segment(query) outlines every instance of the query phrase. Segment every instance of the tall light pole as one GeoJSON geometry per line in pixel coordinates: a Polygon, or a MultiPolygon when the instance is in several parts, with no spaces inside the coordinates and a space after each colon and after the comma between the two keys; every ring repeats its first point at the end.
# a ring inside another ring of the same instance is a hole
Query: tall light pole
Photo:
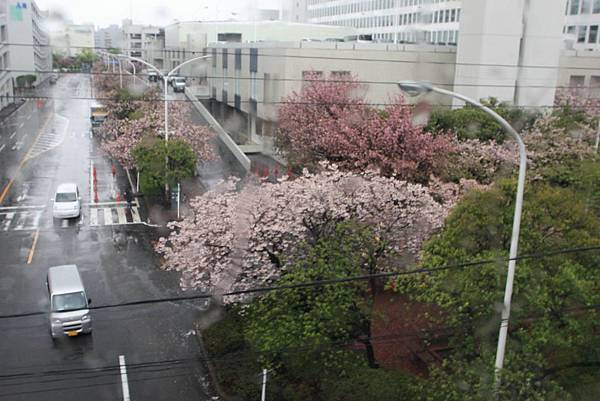
{"type": "Polygon", "coordinates": [[[403,92],[410,96],[417,96],[425,93],[434,92],[450,96],[461,100],[478,108],[486,113],[496,121],[517,141],[519,152],[519,172],[512,232],[509,256],[508,271],[505,289],[497,349],[495,364],[495,381],[496,389],[498,389],[501,379],[501,371],[503,367],[506,345],[513,288],[519,237],[526,170],[526,149],[521,137],[508,122],[492,110],[476,101],[463,95],[450,91],[438,88],[433,86],[428,82],[416,81],[402,81],[397,84],[403,92]]]}

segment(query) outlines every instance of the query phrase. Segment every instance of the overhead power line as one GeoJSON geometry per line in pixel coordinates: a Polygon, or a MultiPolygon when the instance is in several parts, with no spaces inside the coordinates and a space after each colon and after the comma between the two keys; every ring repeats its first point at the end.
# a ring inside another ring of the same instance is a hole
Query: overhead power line
{"type": "MultiPolygon", "coordinates": [[[[249,289],[229,291],[221,294],[223,297],[262,293],[294,289],[298,289],[339,284],[360,281],[366,281],[375,278],[387,278],[418,274],[431,273],[448,270],[457,269],[463,269],[488,264],[503,262],[507,262],[511,260],[541,259],[556,255],[589,252],[600,250],[600,246],[593,246],[589,247],[572,248],[521,255],[514,258],[498,258],[467,262],[450,264],[404,271],[388,272],[315,281],[283,285],[249,288],[249,289]]],[[[91,306],[87,308],[91,310],[100,310],[154,304],[169,302],[179,302],[213,298],[212,294],[200,294],[196,295],[141,300],[125,302],[122,303],[91,306]]],[[[0,320],[44,315],[48,315],[48,311],[34,311],[20,313],[0,315],[0,320]]]]}

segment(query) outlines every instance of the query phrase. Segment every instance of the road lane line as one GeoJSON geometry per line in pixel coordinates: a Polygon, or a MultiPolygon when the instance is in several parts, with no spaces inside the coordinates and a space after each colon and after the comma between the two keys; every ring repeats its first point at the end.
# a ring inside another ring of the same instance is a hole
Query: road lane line
{"type": "Polygon", "coordinates": [[[32,116],[33,115],[29,114],[26,119],[29,120],[30,120],[32,116]]]}
{"type": "Polygon", "coordinates": [[[18,215],[19,217],[17,223],[17,224],[15,227],[15,231],[20,231],[24,229],[25,223],[29,215],[29,212],[23,212],[18,215]]]}
{"type": "Polygon", "coordinates": [[[98,226],[98,209],[94,208],[90,208],[90,225],[93,226],[98,226]]]}
{"type": "Polygon", "coordinates": [[[12,213],[7,213],[2,229],[4,231],[8,231],[9,228],[13,218],[15,214],[14,212],[10,212],[12,213]]]}
{"type": "Polygon", "coordinates": [[[19,129],[23,128],[24,124],[22,121],[18,126],[18,130],[19,129]]]}
{"type": "Polygon", "coordinates": [[[68,226],[68,221],[65,219],[63,219],[61,224],[62,228],[67,228],[68,226]]]}
{"type": "Polygon", "coordinates": [[[93,168],[94,170],[93,160],[90,160],[90,201],[93,205],[94,201],[94,187],[93,168]]]}
{"type": "Polygon", "coordinates": [[[4,206],[0,207],[0,211],[4,210],[8,210],[27,209],[43,209],[47,206],[43,205],[25,205],[21,206],[4,206]]]}
{"type": "Polygon", "coordinates": [[[130,401],[130,398],[128,380],[126,366],[125,361],[125,357],[122,355],[120,355],[119,358],[120,369],[122,386],[123,401],[130,401]]]}
{"type": "Polygon", "coordinates": [[[3,151],[6,145],[4,144],[0,146],[0,152],[2,152],[2,149],[3,151]]]}
{"type": "MultiPolygon", "coordinates": [[[[38,134],[34,141],[34,142],[30,150],[23,158],[20,163],[15,172],[15,176],[18,174],[22,167],[28,159],[28,155],[35,145],[35,144],[44,131],[49,122],[51,118],[51,115],[49,115],[45,122],[38,132],[38,134]]],[[[11,178],[4,188],[0,196],[0,205],[3,202],[14,182],[14,178],[11,178]]]]}
{"type": "Polygon", "coordinates": [[[39,229],[34,233],[33,243],[28,256],[27,263],[27,264],[31,264],[35,251],[39,235],[39,229]]]}
{"type": "Polygon", "coordinates": [[[127,224],[127,220],[125,212],[125,209],[121,208],[117,208],[118,222],[118,224],[127,224]]]}
{"type": "Polygon", "coordinates": [[[141,220],[138,209],[137,207],[132,207],[131,214],[132,212],[133,223],[140,223],[141,221],[141,220]]]}
{"type": "Polygon", "coordinates": [[[113,225],[112,216],[112,209],[110,208],[105,208],[103,209],[104,213],[104,225],[113,225]]]}
{"type": "Polygon", "coordinates": [[[16,131],[12,133],[9,137],[9,139],[13,139],[16,134],[16,131]]]}

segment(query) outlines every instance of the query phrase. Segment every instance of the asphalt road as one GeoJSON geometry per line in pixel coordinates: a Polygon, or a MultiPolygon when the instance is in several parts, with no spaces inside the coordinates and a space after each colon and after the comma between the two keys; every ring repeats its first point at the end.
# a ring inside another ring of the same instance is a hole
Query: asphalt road
{"type": "Polygon", "coordinates": [[[64,339],[55,343],[50,339],[47,314],[10,318],[1,316],[48,310],[49,306],[45,280],[49,265],[75,264],[79,267],[86,290],[94,306],[183,295],[178,284],[178,273],[160,271],[158,261],[151,248],[153,229],[142,224],[145,219],[143,208],[135,206],[132,212],[112,198],[127,187],[128,181],[121,176],[112,177],[110,162],[99,153],[90,135],[89,114],[90,101],[68,97],[91,97],[88,75],[69,75],[61,78],[49,92],[55,100],[42,103],[31,99],[13,115],[0,124],[0,278],[0,400],[122,400],[128,391],[131,400],[208,400],[197,341],[191,330],[195,321],[203,316],[204,305],[199,302],[178,303],[168,302],[141,306],[115,307],[92,311],[93,331],[91,335],[64,339]],[[75,182],[79,187],[84,203],[82,217],[77,220],[53,222],[51,198],[57,185],[63,182],[75,182]],[[93,170],[97,170],[98,191],[94,193],[93,170]]]}

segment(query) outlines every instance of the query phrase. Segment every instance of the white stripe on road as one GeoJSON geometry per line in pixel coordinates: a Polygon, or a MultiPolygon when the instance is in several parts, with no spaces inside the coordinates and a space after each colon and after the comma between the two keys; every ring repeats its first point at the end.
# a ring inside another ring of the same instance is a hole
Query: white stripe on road
{"type": "Polygon", "coordinates": [[[90,202],[93,203],[94,203],[94,190],[93,171],[94,166],[93,164],[93,160],[90,160],[90,202]]]}
{"type": "Polygon", "coordinates": [[[23,230],[25,223],[26,220],[29,215],[29,212],[22,212],[24,213],[20,213],[19,216],[17,223],[14,230],[17,231],[23,230]]]}
{"type": "Polygon", "coordinates": [[[98,224],[98,209],[96,208],[90,208],[90,225],[93,226],[97,226],[98,224]]]}
{"type": "Polygon", "coordinates": [[[18,126],[19,129],[23,128],[24,124],[25,123],[20,123],[18,126]]]}
{"type": "Polygon", "coordinates": [[[64,219],[62,221],[62,228],[67,228],[68,226],[68,220],[64,219]]]}
{"type": "Polygon", "coordinates": [[[33,115],[29,114],[26,119],[29,120],[30,120],[32,116],[33,115]]]}
{"type": "Polygon", "coordinates": [[[137,207],[133,207],[131,211],[132,213],[133,223],[140,223],[141,221],[141,220],[138,209],[137,207]]]}
{"type": "Polygon", "coordinates": [[[12,212],[7,214],[2,229],[3,231],[7,231],[10,225],[15,214],[16,213],[12,212]]]}
{"type": "Polygon", "coordinates": [[[26,209],[43,209],[47,206],[43,205],[25,205],[21,206],[6,206],[0,207],[0,211],[3,210],[7,210],[26,209]]]}
{"type": "Polygon", "coordinates": [[[13,139],[16,134],[16,131],[12,133],[9,138],[12,139],[13,139]]]}
{"type": "Polygon", "coordinates": [[[122,208],[117,208],[118,222],[118,224],[127,224],[127,220],[125,212],[126,211],[122,208]]]}
{"type": "Polygon", "coordinates": [[[43,211],[36,211],[34,217],[32,221],[32,228],[36,229],[38,226],[43,213],[43,211]]]}
{"type": "Polygon", "coordinates": [[[122,355],[120,355],[119,358],[120,369],[122,385],[123,400],[126,401],[130,401],[130,398],[128,380],[126,366],[125,361],[125,357],[122,355]]]}
{"type": "Polygon", "coordinates": [[[6,145],[4,143],[1,147],[0,145],[0,152],[4,149],[6,145]]]}
{"type": "Polygon", "coordinates": [[[104,225],[113,225],[112,218],[112,209],[110,208],[105,208],[104,211],[104,225]]]}

